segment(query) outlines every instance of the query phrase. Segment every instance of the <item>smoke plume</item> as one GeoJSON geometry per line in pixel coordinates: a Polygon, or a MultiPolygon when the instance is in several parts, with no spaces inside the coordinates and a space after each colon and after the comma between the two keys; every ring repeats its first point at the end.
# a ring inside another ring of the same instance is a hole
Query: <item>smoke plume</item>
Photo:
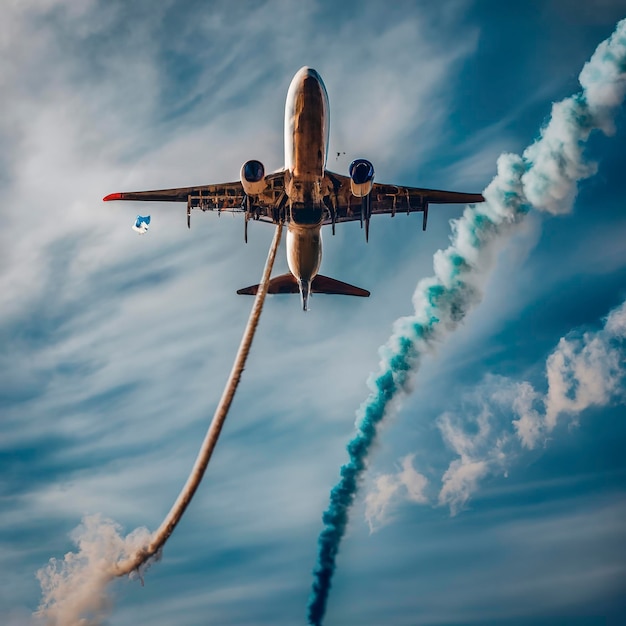
{"type": "Polygon", "coordinates": [[[37,615],[49,626],[94,626],[100,623],[110,610],[111,601],[106,589],[116,575],[115,568],[119,562],[133,557],[136,552],[144,547],[151,537],[147,528],[139,528],[123,538],[120,526],[111,520],[96,515],[83,518],[82,524],[72,533],[72,537],[78,548],[78,553],[68,552],[62,560],[51,559],[46,567],[39,570],[37,574],[42,590],[42,599],[37,615]]]}
{"type": "Polygon", "coordinates": [[[40,570],[37,575],[41,584],[43,597],[37,615],[48,626],[99,626],[110,609],[108,586],[115,577],[134,575],[140,578],[151,563],[160,558],[161,550],[180,520],[201,482],[217,442],[242,375],[260,317],[282,232],[282,224],[278,224],[270,248],[259,287],[230,375],[191,472],[176,501],[158,529],[153,534],[143,527],[122,538],[119,525],[98,516],[86,517],[74,533],[73,538],[79,549],[77,553],[67,553],[62,561],[51,559],[47,567],[40,570]]]}
{"type": "Polygon", "coordinates": [[[413,297],[414,314],[396,321],[390,339],[380,350],[381,359],[379,372],[368,381],[370,394],[357,412],[356,433],[347,446],[349,461],[340,468],[340,480],[331,491],[329,505],[322,517],[324,526],[318,540],[318,557],[314,572],[314,582],[307,610],[309,623],[318,626],[322,623],[340,544],[348,522],[348,515],[380,423],[410,389],[411,380],[418,369],[423,355],[433,351],[450,334],[481,299],[481,285],[492,264],[498,245],[533,207],[554,215],[571,211],[578,181],[595,174],[595,166],[584,161],[583,148],[592,130],[601,130],[606,134],[613,132],[613,118],[626,92],[626,20],[621,20],[612,35],[599,45],[578,78],[583,90],[553,105],[550,118],[539,137],[522,155],[504,154],[498,158],[496,176],[484,191],[485,203],[467,206],[462,217],[452,223],[451,246],[434,254],[434,276],[419,281],[413,297]]]}

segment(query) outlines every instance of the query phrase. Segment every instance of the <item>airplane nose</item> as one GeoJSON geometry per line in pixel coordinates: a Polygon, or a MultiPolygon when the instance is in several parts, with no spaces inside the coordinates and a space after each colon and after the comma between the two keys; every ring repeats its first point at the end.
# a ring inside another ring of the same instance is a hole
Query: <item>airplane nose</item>
{"type": "Polygon", "coordinates": [[[302,66],[294,76],[289,87],[288,98],[288,103],[294,98],[296,93],[302,90],[306,90],[310,94],[321,94],[322,99],[327,103],[328,97],[325,85],[319,73],[314,69],[307,66],[302,66]]]}
{"type": "Polygon", "coordinates": [[[308,66],[304,66],[297,72],[294,78],[299,84],[303,84],[312,80],[319,85],[323,84],[320,74],[314,69],[308,66]]]}
{"type": "Polygon", "coordinates": [[[313,77],[319,80],[320,79],[320,75],[319,74],[316,70],[312,68],[307,66],[303,66],[297,73],[298,75],[302,75],[310,77],[313,77]]]}
{"type": "Polygon", "coordinates": [[[312,68],[307,67],[303,67],[297,75],[300,87],[308,96],[310,98],[320,98],[327,101],[326,88],[318,72],[312,68]]]}

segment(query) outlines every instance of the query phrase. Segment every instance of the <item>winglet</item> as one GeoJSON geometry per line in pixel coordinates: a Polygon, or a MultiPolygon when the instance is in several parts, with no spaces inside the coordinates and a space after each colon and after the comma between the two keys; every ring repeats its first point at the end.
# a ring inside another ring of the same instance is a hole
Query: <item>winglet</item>
{"type": "Polygon", "coordinates": [[[122,200],[124,194],[122,193],[113,193],[104,197],[103,200],[105,202],[115,200],[122,200]]]}

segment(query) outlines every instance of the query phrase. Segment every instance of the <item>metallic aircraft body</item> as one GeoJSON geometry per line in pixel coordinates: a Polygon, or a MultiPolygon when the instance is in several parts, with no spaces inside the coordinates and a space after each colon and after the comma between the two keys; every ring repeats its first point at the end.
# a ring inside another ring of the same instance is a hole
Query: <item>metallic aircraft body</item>
{"type": "MultiPolygon", "coordinates": [[[[246,243],[248,221],[252,219],[276,224],[287,223],[286,249],[290,273],[271,280],[269,293],[301,293],[303,310],[307,310],[310,293],[329,293],[347,295],[370,296],[366,290],[318,274],[322,256],[321,226],[330,224],[334,235],[336,223],[359,220],[368,239],[371,215],[423,212],[423,229],[426,229],[429,204],[483,202],[482,195],[374,183],[374,166],[366,159],[357,159],[350,164],[349,177],[327,171],[326,166],[329,138],[329,105],[327,92],[321,77],[313,68],[303,67],[296,73],[289,87],[285,110],[285,164],[283,170],[266,175],[262,163],[252,160],[242,164],[239,181],[201,186],[151,191],[114,193],[107,196],[103,200],[162,201],[186,202],[188,226],[192,209],[238,212],[244,213],[246,243]]],[[[238,290],[239,294],[255,294],[258,285],[238,290]]]]}

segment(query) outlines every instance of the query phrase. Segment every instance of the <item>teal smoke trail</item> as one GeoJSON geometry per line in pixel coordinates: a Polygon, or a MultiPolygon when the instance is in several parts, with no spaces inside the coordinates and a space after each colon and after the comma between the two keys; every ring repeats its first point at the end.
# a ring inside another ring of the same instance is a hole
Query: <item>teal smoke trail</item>
{"type": "Polygon", "coordinates": [[[308,609],[308,623],[314,626],[320,626],[324,616],[341,540],[345,532],[349,515],[379,424],[409,390],[410,381],[419,367],[422,355],[433,352],[441,341],[454,330],[481,298],[481,284],[490,268],[498,245],[517,223],[533,208],[555,214],[568,213],[572,207],[578,181],[595,174],[595,166],[584,162],[583,147],[593,130],[601,130],[607,135],[613,133],[613,117],[623,101],[626,88],[626,19],[620,21],[611,37],[600,44],[578,78],[583,90],[553,105],[550,119],[540,133],[540,137],[520,155],[504,154],[498,159],[496,176],[484,191],[485,203],[467,206],[462,217],[452,223],[451,246],[434,254],[434,276],[419,281],[413,297],[414,315],[396,320],[390,340],[380,349],[381,361],[379,373],[368,380],[370,394],[357,412],[356,433],[347,446],[349,461],[341,467],[339,481],[331,491],[329,505],[322,517],[324,526],[318,540],[318,557],[308,609]]]}

